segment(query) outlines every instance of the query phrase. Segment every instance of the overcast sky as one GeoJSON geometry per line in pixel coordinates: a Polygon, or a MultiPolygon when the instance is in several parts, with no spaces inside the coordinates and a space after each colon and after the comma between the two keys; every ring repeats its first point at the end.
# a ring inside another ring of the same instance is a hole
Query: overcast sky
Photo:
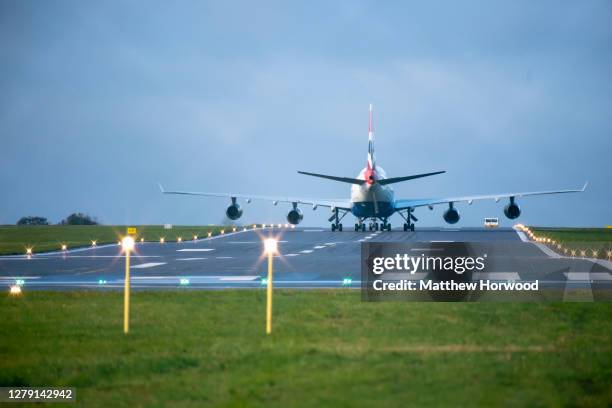
{"type": "MultiPolygon", "coordinates": [[[[398,198],[412,198],[580,187],[587,179],[592,183],[585,194],[524,198],[520,222],[537,225],[611,225],[612,93],[612,1],[396,2],[354,1],[290,2],[16,1],[0,0],[0,223],[13,224],[22,215],[42,215],[55,222],[75,211],[88,212],[106,223],[136,224],[145,223],[203,224],[221,223],[229,200],[160,195],[156,182],[173,189],[348,199],[350,185],[298,175],[296,169],[354,177],[365,164],[367,148],[367,104],[374,103],[377,161],[391,177],[441,170],[447,174],[394,185],[398,198]]],[[[479,202],[457,205],[462,217],[459,226],[481,225],[484,216],[499,216],[506,226],[514,223],[502,217],[503,203],[479,202]]],[[[245,204],[244,222],[283,222],[289,206],[255,203],[245,204]]],[[[421,226],[442,225],[443,205],[433,210],[417,209],[421,226]]],[[[304,208],[304,225],[327,225],[328,210],[304,208]]],[[[401,218],[393,216],[391,223],[401,225],[401,218]]]]}

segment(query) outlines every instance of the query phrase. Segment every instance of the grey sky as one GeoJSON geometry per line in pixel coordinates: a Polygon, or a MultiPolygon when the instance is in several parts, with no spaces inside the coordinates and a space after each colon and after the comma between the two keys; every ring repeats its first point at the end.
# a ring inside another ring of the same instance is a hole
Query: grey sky
{"type": "MultiPolygon", "coordinates": [[[[156,2],[0,1],[0,172],[0,223],[14,223],[21,215],[43,215],[55,222],[75,210],[90,213],[106,223],[151,223],[204,224],[221,222],[228,200],[159,195],[156,182],[175,189],[334,198],[348,197],[349,185],[297,175],[296,169],[353,177],[365,164],[367,144],[367,107],[374,103],[377,159],[391,177],[447,169],[447,174],[396,185],[396,195],[405,198],[580,187],[586,179],[592,184],[585,194],[523,199],[521,222],[542,225],[611,225],[610,159],[612,150],[612,3],[608,1],[560,2],[339,2],[156,2]]],[[[480,224],[484,216],[502,216],[503,203],[485,202],[459,206],[462,226],[480,224]]],[[[244,222],[284,222],[287,206],[255,203],[245,205],[244,222]]],[[[422,225],[442,225],[443,206],[416,211],[422,225]]],[[[304,209],[306,225],[325,225],[328,211],[304,209]]]]}

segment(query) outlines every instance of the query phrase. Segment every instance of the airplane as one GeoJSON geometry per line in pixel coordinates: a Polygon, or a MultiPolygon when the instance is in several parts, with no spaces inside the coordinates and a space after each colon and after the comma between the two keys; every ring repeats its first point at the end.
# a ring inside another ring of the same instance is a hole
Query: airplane
{"type": "Polygon", "coordinates": [[[509,199],[509,203],[504,207],[504,215],[510,219],[517,219],[522,213],[516,198],[541,195],[585,192],[588,182],[580,189],[508,193],[468,196],[416,199],[395,199],[394,190],[389,186],[392,184],[445,173],[445,170],[399,177],[388,178],[383,168],[377,165],[374,154],[373,109],[370,103],[369,110],[368,147],[366,167],[354,178],[299,171],[300,174],[351,184],[351,192],[350,199],[316,199],[292,197],[274,197],[242,194],[180,191],[166,191],[159,183],[159,188],[163,194],[187,195],[231,198],[231,203],[225,213],[230,220],[237,220],[242,216],[243,210],[236,200],[243,199],[249,204],[252,200],[261,200],[270,201],[276,206],[279,202],[290,203],[292,207],[286,217],[289,224],[298,225],[303,219],[303,214],[298,205],[310,205],[314,211],[319,207],[327,207],[331,209],[332,215],[329,219],[332,231],[343,231],[342,219],[349,213],[356,217],[354,231],[366,231],[366,221],[370,220],[367,227],[371,231],[391,231],[390,217],[397,212],[404,220],[403,229],[413,231],[418,220],[413,213],[416,208],[427,207],[432,211],[435,205],[447,204],[448,208],[443,215],[443,219],[450,224],[456,224],[461,218],[455,204],[461,202],[470,204],[474,201],[492,199],[496,202],[503,198],[509,199]]]}

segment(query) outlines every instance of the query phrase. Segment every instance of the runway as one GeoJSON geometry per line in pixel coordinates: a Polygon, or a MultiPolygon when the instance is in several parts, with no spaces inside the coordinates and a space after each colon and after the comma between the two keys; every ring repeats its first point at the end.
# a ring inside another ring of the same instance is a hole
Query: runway
{"type": "MultiPolygon", "coordinates": [[[[603,261],[561,257],[533,243],[522,241],[519,233],[512,229],[450,228],[421,229],[414,232],[332,232],[325,228],[266,229],[237,232],[211,238],[179,243],[138,243],[131,259],[131,284],[134,289],[192,288],[207,289],[240,288],[259,288],[265,285],[267,266],[263,253],[262,239],[272,236],[278,239],[279,255],[274,257],[274,287],[312,288],[359,287],[361,274],[361,246],[363,242],[487,242],[503,262],[497,266],[500,272],[514,275],[498,275],[499,279],[532,279],[542,274],[559,273],[558,279],[581,282],[590,280],[594,276],[603,281],[612,281],[611,268],[603,261]],[[522,267],[517,262],[526,260],[532,265],[546,261],[546,270],[522,267]]],[[[115,244],[103,246],[27,256],[0,256],[0,285],[8,287],[18,281],[27,289],[105,289],[122,288],[124,281],[124,257],[119,246],[115,244]]]]}

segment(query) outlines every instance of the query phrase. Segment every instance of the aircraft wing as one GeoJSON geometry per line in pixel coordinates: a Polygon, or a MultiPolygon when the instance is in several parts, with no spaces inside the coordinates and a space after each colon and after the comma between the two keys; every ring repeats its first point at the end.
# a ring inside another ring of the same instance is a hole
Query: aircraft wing
{"type": "Polygon", "coordinates": [[[396,210],[400,210],[425,206],[430,206],[447,203],[467,202],[471,204],[473,201],[491,199],[498,201],[503,198],[509,198],[511,197],[518,198],[530,196],[556,194],[584,192],[588,185],[587,181],[582,188],[578,189],[553,190],[549,191],[524,192],[481,195],[457,197],[437,198],[415,199],[411,199],[395,200],[396,210]]]}
{"type": "Polygon", "coordinates": [[[220,197],[243,199],[249,202],[252,200],[256,200],[269,201],[275,204],[279,202],[288,203],[293,203],[325,207],[342,209],[347,210],[351,210],[351,202],[347,200],[335,199],[316,199],[308,198],[286,197],[281,197],[265,196],[242,194],[226,193],[204,192],[172,191],[165,190],[161,184],[158,184],[161,192],[164,194],[187,195],[197,196],[220,197]]]}

